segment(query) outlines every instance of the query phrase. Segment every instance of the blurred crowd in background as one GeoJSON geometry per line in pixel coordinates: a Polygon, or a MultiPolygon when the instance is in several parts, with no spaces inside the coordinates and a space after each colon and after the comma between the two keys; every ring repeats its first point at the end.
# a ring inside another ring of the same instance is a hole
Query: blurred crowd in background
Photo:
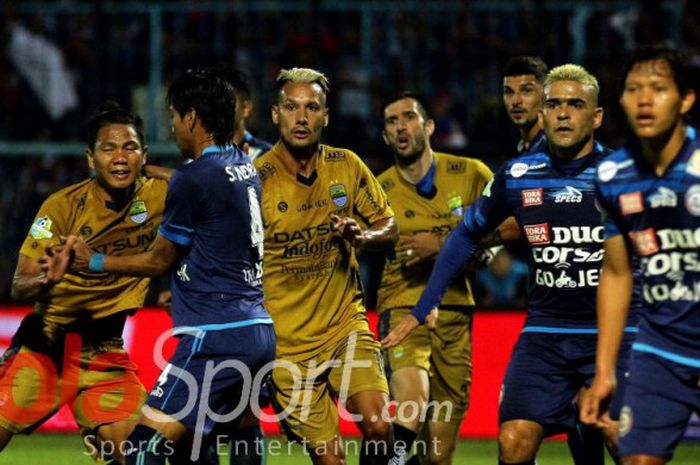
{"type": "MultiPolygon", "coordinates": [[[[513,154],[518,135],[502,108],[500,71],[509,57],[520,54],[537,54],[551,66],[577,61],[599,78],[606,118],[598,137],[614,148],[626,140],[625,123],[616,104],[620,64],[626,52],[642,44],[666,42],[681,47],[700,66],[700,3],[691,1],[634,1],[554,2],[545,0],[403,2],[363,1],[274,1],[262,6],[243,0],[221,2],[165,1],[140,4],[98,1],[6,2],[0,11],[0,30],[4,49],[0,55],[0,145],[6,144],[0,157],[0,302],[7,302],[17,253],[38,208],[49,193],[89,175],[83,156],[55,156],[50,148],[19,157],[12,153],[12,142],[70,143],[82,141],[87,117],[103,100],[113,99],[151,119],[149,143],[166,142],[171,134],[162,93],[173,76],[190,67],[230,63],[247,73],[257,107],[247,126],[256,136],[275,142],[277,133],[269,118],[273,82],[280,68],[299,66],[317,68],[331,79],[330,124],[324,132],[324,142],[356,151],[377,174],[391,164],[391,154],[381,141],[381,104],[386,95],[401,89],[413,89],[427,96],[436,124],[432,147],[451,153],[480,158],[494,169],[513,154]],[[160,79],[156,109],[149,100],[155,68],[160,79]]],[[[482,304],[505,308],[522,305],[524,288],[523,262],[506,254],[477,279],[482,304]],[[494,294],[505,289],[515,289],[505,295],[494,294]]],[[[178,161],[174,145],[172,156],[150,160],[171,165],[178,161]]]]}

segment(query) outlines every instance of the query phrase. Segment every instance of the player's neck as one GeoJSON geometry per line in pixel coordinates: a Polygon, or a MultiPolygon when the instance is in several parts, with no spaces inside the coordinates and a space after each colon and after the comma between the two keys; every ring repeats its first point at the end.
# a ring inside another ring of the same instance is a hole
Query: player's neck
{"type": "Polygon", "coordinates": [[[234,132],[233,139],[234,144],[239,147],[242,148],[242,144],[244,140],[246,130],[245,125],[241,124],[239,124],[236,128],[234,132]]]}
{"type": "Polygon", "coordinates": [[[522,126],[518,128],[523,146],[526,150],[530,148],[532,141],[536,138],[537,134],[541,131],[541,126],[538,121],[533,124],[529,126],[522,126]]]}
{"type": "Polygon", "coordinates": [[[551,154],[562,160],[576,160],[588,155],[593,151],[594,145],[594,139],[592,135],[590,137],[573,146],[562,148],[554,146],[550,144],[550,150],[551,154]]]}
{"type": "Polygon", "coordinates": [[[103,184],[98,178],[97,180],[96,192],[99,198],[106,204],[110,204],[117,209],[120,209],[130,201],[136,186],[133,185],[127,189],[111,189],[103,184]]]}
{"type": "Polygon", "coordinates": [[[402,177],[408,182],[415,185],[423,179],[429,170],[433,162],[433,151],[428,146],[418,159],[404,160],[395,156],[397,169],[402,177]]]}
{"type": "Polygon", "coordinates": [[[668,167],[673,161],[681,149],[684,143],[686,134],[686,127],[680,120],[677,125],[670,131],[655,138],[643,139],[639,140],[642,155],[649,161],[657,175],[663,175],[668,167]]]}
{"type": "Polygon", "coordinates": [[[309,147],[289,147],[283,140],[281,146],[282,148],[281,153],[283,162],[292,173],[298,173],[306,177],[310,176],[315,169],[320,149],[319,143],[309,147]]]}

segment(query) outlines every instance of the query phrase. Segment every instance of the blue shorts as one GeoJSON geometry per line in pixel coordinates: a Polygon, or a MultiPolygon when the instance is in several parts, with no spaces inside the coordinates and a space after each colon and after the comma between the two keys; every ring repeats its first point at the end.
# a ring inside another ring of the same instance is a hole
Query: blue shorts
{"type": "MultiPolygon", "coordinates": [[[[265,324],[257,324],[234,329],[201,332],[197,335],[185,334],[180,336],[176,350],[159,377],[145,404],[170,415],[191,430],[202,430],[205,435],[210,433],[217,422],[204,412],[212,412],[219,415],[229,414],[235,409],[240,409],[239,416],[252,401],[257,401],[257,383],[265,380],[257,373],[267,364],[274,360],[276,344],[274,326],[265,324]],[[219,365],[223,363],[234,366],[219,365]]],[[[271,370],[271,363],[265,371],[271,370]]]]}
{"type": "MultiPolygon", "coordinates": [[[[501,389],[499,411],[499,424],[512,420],[527,420],[536,422],[543,426],[547,435],[557,434],[574,430],[578,413],[575,400],[581,388],[590,386],[595,372],[595,358],[597,334],[571,334],[528,332],[523,332],[517,342],[507,369],[501,389]]],[[[628,334],[621,349],[618,366],[618,393],[623,392],[627,363],[632,336],[628,334]]],[[[610,410],[613,419],[619,415],[621,395],[617,394],[613,400],[610,410]]]]}
{"type": "Polygon", "coordinates": [[[620,422],[619,450],[622,456],[637,455],[648,455],[660,457],[670,460],[677,445],[684,435],[688,422],[693,411],[700,412],[700,369],[676,363],[652,354],[633,350],[630,363],[630,374],[624,398],[620,422]]]}

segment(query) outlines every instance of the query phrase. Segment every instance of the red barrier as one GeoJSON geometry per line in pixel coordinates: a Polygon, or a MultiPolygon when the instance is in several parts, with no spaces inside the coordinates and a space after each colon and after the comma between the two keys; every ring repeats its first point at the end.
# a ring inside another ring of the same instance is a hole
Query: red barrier
{"type": "MultiPolygon", "coordinates": [[[[475,314],[473,325],[473,362],[472,391],[470,407],[461,429],[461,437],[495,437],[497,433],[497,407],[501,381],[514,344],[524,321],[525,313],[510,311],[487,312],[483,311],[475,314]]],[[[139,376],[148,389],[154,384],[160,371],[154,362],[153,346],[158,337],[171,326],[171,321],[167,313],[161,309],[150,308],[139,311],[135,316],[128,319],[124,334],[126,347],[132,359],[139,367],[139,376]]],[[[30,310],[26,307],[3,307],[0,311],[0,349],[5,350],[22,317],[30,310]]],[[[40,429],[46,431],[76,431],[75,423],[69,410],[64,408],[40,429]]],[[[354,424],[341,421],[341,434],[348,435],[358,434],[354,424]]],[[[163,355],[166,359],[174,350],[175,342],[170,339],[164,346],[163,355]]],[[[277,424],[266,423],[263,428],[269,433],[278,433],[277,424]]],[[[370,323],[375,332],[377,319],[375,312],[369,312],[370,323]]]]}

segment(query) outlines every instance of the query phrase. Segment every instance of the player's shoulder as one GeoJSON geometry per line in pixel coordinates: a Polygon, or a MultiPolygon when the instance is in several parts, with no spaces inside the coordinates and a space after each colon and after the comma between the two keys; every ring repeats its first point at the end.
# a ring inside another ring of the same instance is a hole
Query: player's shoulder
{"type": "Polygon", "coordinates": [[[92,183],[97,182],[91,178],[87,178],[87,179],[60,189],[47,197],[45,204],[70,205],[81,200],[84,203],[86,197],[92,183]]]}
{"type": "Polygon", "coordinates": [[[392,164],[389,168],[377,175],[377,179],[381,186],[383,190],[387,193],[395,187],[399,182],[399,175],[395,165],[392,164]]]}
{"type": "Polygon", "coordinates": [[[632,147],[626,146],[603,156],[599,161],[597,167],[597,173],[596,180],[602,184],[610,183],[616,181],[624,181],[633,176],[636,170],[635,163],[635,159],[632,147]]]}
{"type": "Polygon", "coordinates": [[[267,151],[254,159],[253,164],[258,173],[261,181],[264,181],[278,173],[280,160],[278,154],[280,147],[280,143],[278,142],[267,151]]]}
{"type": "Polygon", "coordinates": [[[323,162],[327,164],[333,163],[334,164],[351,164],[349,165],[363,164],[362,160],[355,152],[350,149],[330,146],[323,143],[320,147],[323,162]]]}
{"type": "Polygon", "coordinates": [[[152,178],[144,178],[139,179],[140,185],[140,191],[156,197],[160,196],[164,196],[167,191],[168,187],[168,181],[162,179],[152,178]]]}
{"type": "Polygon", "coordinates": [[[440,152],[434,152],[434,156],[436,161],[436,165],[437,169],[450,175],[463,175],[469,173],[484,172],[491,173],[490,169],[487,165],[477,158],[461,156],[440,152]]]}

